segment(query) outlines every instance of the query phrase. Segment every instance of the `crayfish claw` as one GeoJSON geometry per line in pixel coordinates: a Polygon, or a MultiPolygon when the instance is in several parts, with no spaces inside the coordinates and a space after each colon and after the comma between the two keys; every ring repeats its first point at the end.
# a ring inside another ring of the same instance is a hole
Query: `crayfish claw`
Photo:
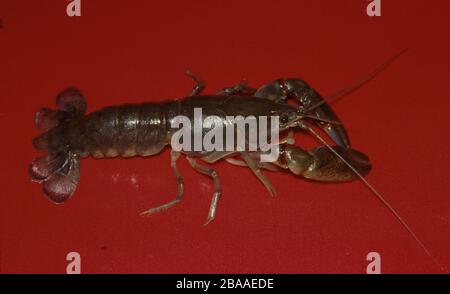
{"type": "Polygon", "coordinates": [[[359,178],[355,171],[362,177],[366,176],[371,171],[371,165],[368,157],[361,152],[354,149],[348,149],[341,146],[331,146],[332,150],[326,146],[320,146],[310,151],[306,151],[297,146],[291,145],[285,145],[282,153],[286,166],[293,174],[300,175],[310,180],[326,182],[342,182],[358,180],[359,178]],[[337,156],[334,152],[338,153],[346,162],[337,156]]]}
{"type": "Polygon", "coordinates": [[[301,104],[301,109],[307,118],[314,119],[315,124],[321,127],[337,145],[348,148],[350,145],[349,137],[339,118],[321,95],[307,84],[305,81],[295,78],[289,78],[287,79],[277,79],[261,87],[255,92],[254,96],[268,99],[280,103],[287,103],[287,99],[294,99],[301,104]]]}
{"type": "Polygon", "coordinates": [[[356,171],[360,175],[364,177],[370,172],[371,168],[370,162],[367,156],[361,152],[354,149],[348,149],[341,146],[333,146],[332,148],[347,161],[347,163],[339,158],[326,146],[320,146],[310,152],[314,158],[314,165],[303,174],[304,177],[313,180],[328,182],[343,182],[357,180],[359,179],[358,175],[346,163],[350,164],[356,171]]]}
{"type": "Polygon", "coordinates": [[[323,129],[334,142],[338,145],[346,148],[350,147],[350,140],[345,128],[339,118],[326,101],[319,93],[308,85],[305,81],[294,78],[284,80],[283,84],[288,97],[296,98],[302,105],[306,114],[311,114],[313,119],[316,118],[314,122],[323,129]],[[331,121],[337,122],[338,124],[332,123],[331,121]]]}

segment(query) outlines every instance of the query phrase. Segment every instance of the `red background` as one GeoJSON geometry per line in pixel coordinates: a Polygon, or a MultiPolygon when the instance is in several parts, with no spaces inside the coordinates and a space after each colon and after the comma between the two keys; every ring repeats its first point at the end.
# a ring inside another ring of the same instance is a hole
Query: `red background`
{"type": "MultiPolygon", "coordinates": [[[[288,174],[267,172],[280,196],[273,201],[249,170],[222,163],[215,164],[223,184],[223,194],[216,221],[203,228],[213,190],[210,179],[197,173],[182,159],[179,166],[186,183],[186,200],[177,207],[150,218],[139,218],[139,212],[174,198],[176,186],[169,164],[168,150],[152,158],[101,160],[87,159],[82,161],[81,183],[75,195],[65,205],[55,206],[43,196],[40,185],[31,182],[27,174],[28,163],[38,155],[30,141],[38,132],[33,125],[33,112],[42,107],[54,107],[54,97],[63,87],[75,85],[86,94],[89,112],[111,104],[172,99],[188,94],[193,84],[183,73],[189,67],[207,81],[207,94],[247,78],[253,86],[259,86],[276,78],[293,76],[303,78],[326,96],[364,76],[389,57],[406,47],[411,49],[371,82],[333,105],[348,130],[354,146],[370,156],[374,168],[368,179],[400,213],[443,265],[450,268],[449,184],[448,167],[450,163],[448,145],[450,86],[448,75],[450,65],[448,32],[450,19],[450,1],[382,1],[382,17],[369,18],[365,11],[368,1],[171,1],[82,1],[82,16],[70,18],[65,13],[66,1],[0,1],[0,12],[4,27],[0,29],[0,56],[1,198],[1,273],[46,272],[65,273],[67,252],[80,252],[82,272],[232,273],[365,273],[367,252],[378,251],[382,258],[382,272],[439,272],[436,267],[399,223],[361,183],[331,184],[312,183],[288,174]]],[[[311,148],[304,135],[298,135],[298,143],[311,148]]]]}

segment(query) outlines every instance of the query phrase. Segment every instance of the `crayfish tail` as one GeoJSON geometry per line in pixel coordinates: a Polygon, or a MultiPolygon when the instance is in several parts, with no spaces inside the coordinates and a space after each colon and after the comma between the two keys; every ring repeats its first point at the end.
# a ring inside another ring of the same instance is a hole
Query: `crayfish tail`
{"type": "Polygon", "coordinates": [[[39,157],[32,161],[29,168],[29,174],[33,181],[43,183],[43,189],[46,196],[55,203],[59,204],[64,202],[72,196],[75,191],[79,181],[80,169],[79,159],[67,153],[61,153],[56,155],[46,155],[39,157]]]}

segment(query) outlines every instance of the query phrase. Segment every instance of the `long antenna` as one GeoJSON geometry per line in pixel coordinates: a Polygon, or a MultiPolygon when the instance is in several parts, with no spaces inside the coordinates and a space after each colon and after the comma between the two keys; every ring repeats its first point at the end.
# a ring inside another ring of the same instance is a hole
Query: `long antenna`
{"type": "Polygon", "coordinates": [[[382,203],[396,218],[402,225],[410,234],[416,241],[424,251],[443,272],[444,268],[431,253],[428,249],[415,233],[403,219],[399,214],[387,201],[358,171],[345,159],[336,151],[310,126],[306,122],[301,122],[298,126],[310,132],[341,160],[353,171],[366,186],[382,203]]]}
{"type": "Polygon", "coordinates": [[[305,112],[309,112],[326,103],[331,103],[335,102],[340,99],[355,91],[374,78],[381,72],[394,62],[398,58],[410,48],[405,48],[398,53],[394,55],[377,67],[367,75],[353,83],[353,84],[337,91],[333,93],[320,102],[315,104],[308,108],[305,112]]]}

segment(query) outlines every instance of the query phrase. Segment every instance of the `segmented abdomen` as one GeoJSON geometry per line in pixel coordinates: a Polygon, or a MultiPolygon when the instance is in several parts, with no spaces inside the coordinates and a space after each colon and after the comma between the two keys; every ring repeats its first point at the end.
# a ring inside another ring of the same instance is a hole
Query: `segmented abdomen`
{"type": "Polygon", "coordinates": [[[87,115],[80,120],[69,127],[69,141],[70,149],[79,153],[82,157],[91,155],[96,158],[123,156],[121,157],[144,156],[148,156],[157,153],[168,143],[166,122],[167,120],[167,109],[173,102],[171,103],[155,103],[131,104],[107,107],[87,115]]]}

